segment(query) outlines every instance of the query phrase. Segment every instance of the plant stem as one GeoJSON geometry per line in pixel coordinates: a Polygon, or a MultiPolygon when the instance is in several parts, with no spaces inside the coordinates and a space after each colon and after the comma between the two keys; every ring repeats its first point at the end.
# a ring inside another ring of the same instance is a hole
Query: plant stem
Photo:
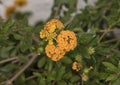
{"type": "Polygon", "coordinates": [[[17,79],[21,74],[22,73],[31,65],[33,61],[37,58],[38,54],[33,54],[32,58],[27,62],[29,63],[27,63],[21,67],[21,69],[17,72],[16,73],[12,78],[0,84],[5,85],[12,85],[13,81],[17,79]]]}
{"type": "Polygon", "coordinates": [[[75,16],[71,16],[71,18],[63,25],[66,26],[71,23],[74,19],[75,16]]]}
{"type": "Polygon", "coordinates": [[[0,61],[0,64],[6,63],[11,61],[16,60],[19,58],[17,57],[12,57],[14,58],[10,58],[3,60],[0,61]]]}

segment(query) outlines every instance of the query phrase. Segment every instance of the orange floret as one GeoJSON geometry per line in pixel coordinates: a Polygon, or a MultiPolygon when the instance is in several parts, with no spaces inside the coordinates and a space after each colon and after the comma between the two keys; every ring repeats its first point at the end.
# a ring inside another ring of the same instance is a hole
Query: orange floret
{"type": "Polygon", "coordinates": [[[58,47],[53,46],[55,45],[50,45],[48,44],[45,49],[47,56],[50,58],[54,61],[58,61],[59,60],[64,56],[65,52],[58,47]]]}
{"type": "Polygon", "coordinates": [[[49,33],[47,31],[43,30],[41,30],[40,34],[40,38],[45,38],[49,33]]]}
{"type": "Polygon", "coordinates": [[[50,45],[48,44],[45,49],[46,55],[50,58],[52,58],[53,54],[54,54],[55,50],[56,47],[54,45],[50,45]]]}
{"type": "Polygon", "coordinates": [[[51,33],[50,33],[45,30],[41,30],[40,34],[40,38],[43,38],[41,39],[45,38],[48,42],[48,44],[53,44],[53,39],[56,39],[57,34],[55,32],[51,33]]]}
{"type": "Polygon", "coordinates": [[[67,30],[65,31],[60,31],[62,32],[58,35],[57,40],[58,46],[63,48],[67,51],[73,50],[77,45],[77,39],[74,32],[67,30]]]}

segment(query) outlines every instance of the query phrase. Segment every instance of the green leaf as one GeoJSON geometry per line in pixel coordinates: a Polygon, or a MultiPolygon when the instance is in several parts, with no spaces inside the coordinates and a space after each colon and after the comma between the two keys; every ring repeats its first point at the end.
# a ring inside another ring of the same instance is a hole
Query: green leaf
{"type": "Polygon", "coordinates": [[[47,75],[47,79],[50,80],[56,80],[56,71],[52,70],[54,71],[49,72],[47,75]]]}
{"type": "Polygon", "coordinates": [[[89,53],[88,52],[88,48],[84,47],[86,46],[82,47],[84,46],[79,46],[79,48],[81,55],[87,59],[91,59],[91,57],[89,53]]]}
{"type": "Polygon", "coordinates": [[[44,78],[40,79],[42,78],[38,78],[38,85],[46,85],[46,82],[44,78]]]}
{"type": "Polygon", "coordinates": [[[120,85],[120,76],[118,79],[114,81],[111,85],[120,85]]]}
{"type": "Polygon", "coordinates": [[[80,80],[80,76],[78,76],[74,75],[70,80],[72,82],[76,82],[80,80]]]}
{"type": "Polygon", "coordinates": [[[57,74],[57,78],[55,79],[59,80],[63,80],[62,79],[65,73],[65,66],[62,66],[59,70],[58,68],[57,74]]]}
{"type": "Polygon", "coordinates": [[[39,78],[36,80],[38,81],[38,85],[46,85],[46,83],[45,79],[43,75],[37,72],[33,72],[33,76],[34,75],[39,78]]]}
{"type": "Polygon", "coordinates": [[[119,71],[120,69],[120,62],[119,60],[118,65],[119,71]]]}
{"type": "Polygon", "coordinates": [[[117,67],[111,63],[109,62],[103,62],[104,66],[110,71],[114,72],[118,71],[117,67]]]}
{"type": "Polygon", "coordinates": [[[99,76],[101,80],[105,80],[108,76],[110,74],[103,72],[102,72],[97,75],[101,75],[99,76]]]}
{"type": "Polygon", "coordinates": [[[117,79],[119,77],[115,74],[111,74],[107,77],[106,81],[112,81],[117,79]]]}
{"type": "Polygon", "coordinates": [[[68,85],[75,85],[73,84],[69,82],[68,85]]]}
{"type": "Polygon", "coordinates": [[[26,82],[26,85],[38,85],[36,81],[34,80],[30,80],[26,82]]]}
{"type": "Polygon", "coordinates": [[[43,58],[39,58],[41,59],[39,60],[37,65],[39,69],[40,68],[44,66],[46,62],[46,58],[45,57],[41,57],[43,58]]]}
{"type": "Polygon", "coordinates": [[[17,79],[16,78],[15,85],[25,85],[25,75],[24,74],[20,75],[17,79]]]}
{"type": "Polygon", "coordinates": [[[62,80],[63,81],[58,81],[58,85],[67,85],[67,83],[66,82],[62,80]]]}
{"type": "Polygon", "coordinates": [[[15,33],[13,35],[16,40],[21,40],[22,38],[23,37],[19,34],[15,33]]]}
{"type": "Polygon", "coordinates": [[[68,79],[72,78],[72,76],[73,76],[71,71],[69,71],[65,73],[63,77],[65,80],[68,79]]]}
{"type": "Polygon", "coordinates": [[[19,58],[20,62],[25,63],[30,59],[26,56],[24,55],[19,55],[19,58]]]}
{"type": "Polygon", "coordinates": [[[45,69],[47,69],[49,71],[53,70],[53,66],[55,64],[49,59],[47,59],[47,64],[46,62],[45,69]]]}
{"type": "Polygon", "coordinates": [[[3,31],[6,32],[10,29],[13,24],[12,19],[10,18],[4,23],[3,27],[3,31]]]}
{"type": "Polygon", "coordinates": [[[5,72],[7,73],[8,71],[8,73],[12,71],[16,69],[17,67],[17,65],[15,64],[7,64],[7,65],[1,68],[0,71],[5,72]]]}
{"type": "Polygon", "coordinates": [[[61,63],[62,62],[66,64],[71,64],[72,62],[71,58],[67,57],[69,56],[65,56],[61,59],[61,63]]]}
{"type": "Polygon", "coordinates": [[[11,57],[9,55],[11,50],[13,49],[13,46],[9,46],[7,47],[2,47],[0,53],[0,57],[2,58],[6,58],[11,57]]]}
{"type": "Polygon", "coordinates": [[[30,48],[32,44],[32,37],[30,36],[26,36],[22,38],[19,44],[19,46],[22,52],[24,52],[30,48]]]}
{"type": "Polygon", "coordinates": [[[37,72],[33,72],[33,75],[40,78],[43,78],[41,74],[37,72]]]}

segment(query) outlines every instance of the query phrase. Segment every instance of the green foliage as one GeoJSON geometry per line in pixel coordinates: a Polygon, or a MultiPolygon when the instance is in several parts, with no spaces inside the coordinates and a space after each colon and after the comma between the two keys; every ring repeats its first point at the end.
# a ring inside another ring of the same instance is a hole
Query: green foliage
{"type": "MultiPolygon", "coordinates": [[[[119,29],[120,25],[120,9],[119,11],[120,5],[120,1],[118,0],[98,0],[95,7],[86,6],[82,11],[80,14],[76,14],[74,18],[64,29],[65,30],[70,29],[68,30],[74,31],[77,37],[77,47],[73,50],[65,54],[65,56],[59,61],[55,62],[51,60],[46,56],[45,51],[46,42],[43,40],[39,38],[39,33],[40,31],[43,27],[45,23],[41,22],[32,27],[28,25],[28,18],[26,14],[22,14],[18,13],[14,14],[14,16],[9,17],[6,21],[1,18],[0,19],[0,85],[5,81],[6,83],[6,80],[13,80],[13,85],[119,85],[120,83],[120,41],[116,39],[116,37],[112,34],[114,33],[107,31],[110,30],[119,29]],[[72,65],[75,61],[81,64],[82,68],[77,72],[72,69],[72,65]],[[24,69],[24,66],[26,66],[34,56],[35,54],[39,54],[36,59],[32,62],[31,66],[28,67],[24,69]],[[94,51],[91,55],[89,48],[94,48],[95,53],[94,51]],[[19,76],[15,77],[15,75],[19,73],[22,70],[25,70],[21,72],[19,76]],[[108,40],[112,40],[115,39],[115,41],[110,41],[108,40]],[[92,66],[92,68],[89,67],[92,66]]],[[[68,22],[71,18],[71,14],[76,11],[76,8],[77,0],[55,0],[55,1],[50,19],[54,17],[56,17],[56,12],[60,20],[64,23],[68,22]],[[69,10],[64,12],[64,16],[61,16],[60,13],[62,9],[62,5],[68,8],[68,9],[69,10]],[[54,10],[55,6],[59,8],[59,10],[54,10]]]]}

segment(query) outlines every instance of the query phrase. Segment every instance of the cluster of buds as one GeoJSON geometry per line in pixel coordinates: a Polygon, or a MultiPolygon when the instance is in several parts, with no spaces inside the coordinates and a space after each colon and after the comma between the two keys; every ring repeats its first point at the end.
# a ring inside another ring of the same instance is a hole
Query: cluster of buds
{"type": "Polygon", "coordinates": [[[95,53],[95,49],[93,47],[89,47],[88,49],[88,53],[91,55],[95,53]]]}
{"type": "Polygon", "coordinates": [[[46,55],[54,61],[57,61],[61,59],[65,54],[67,52],[74,49],[75,48],[77,44],[77,40],[74,32],[67,30],[63,30],[64,26],[62,22],[56,19],[53,19],[51,20],[45,24],[44,29],[40,31],[40,38],[45,39],[49,42],[48,43],[46,47],[45,48],[46,55]],[[58,30],[61,30],[60,33],[55,32],[58,30]]]}
{"type": "Polygon", "coordinates": [[[86,68],[84,69],[82,74],[81,75],[83,81],[87,81],[89,79],[89,75],[87,74],[94,68],[91,66],[88,68],[86,68]]]}
{"type": "Polygon", "coordinates": [[[81,70],[82,66],[82,64],[78,62],[73,62],[72,67],[73,70],[77,71],[81,70]]]}

